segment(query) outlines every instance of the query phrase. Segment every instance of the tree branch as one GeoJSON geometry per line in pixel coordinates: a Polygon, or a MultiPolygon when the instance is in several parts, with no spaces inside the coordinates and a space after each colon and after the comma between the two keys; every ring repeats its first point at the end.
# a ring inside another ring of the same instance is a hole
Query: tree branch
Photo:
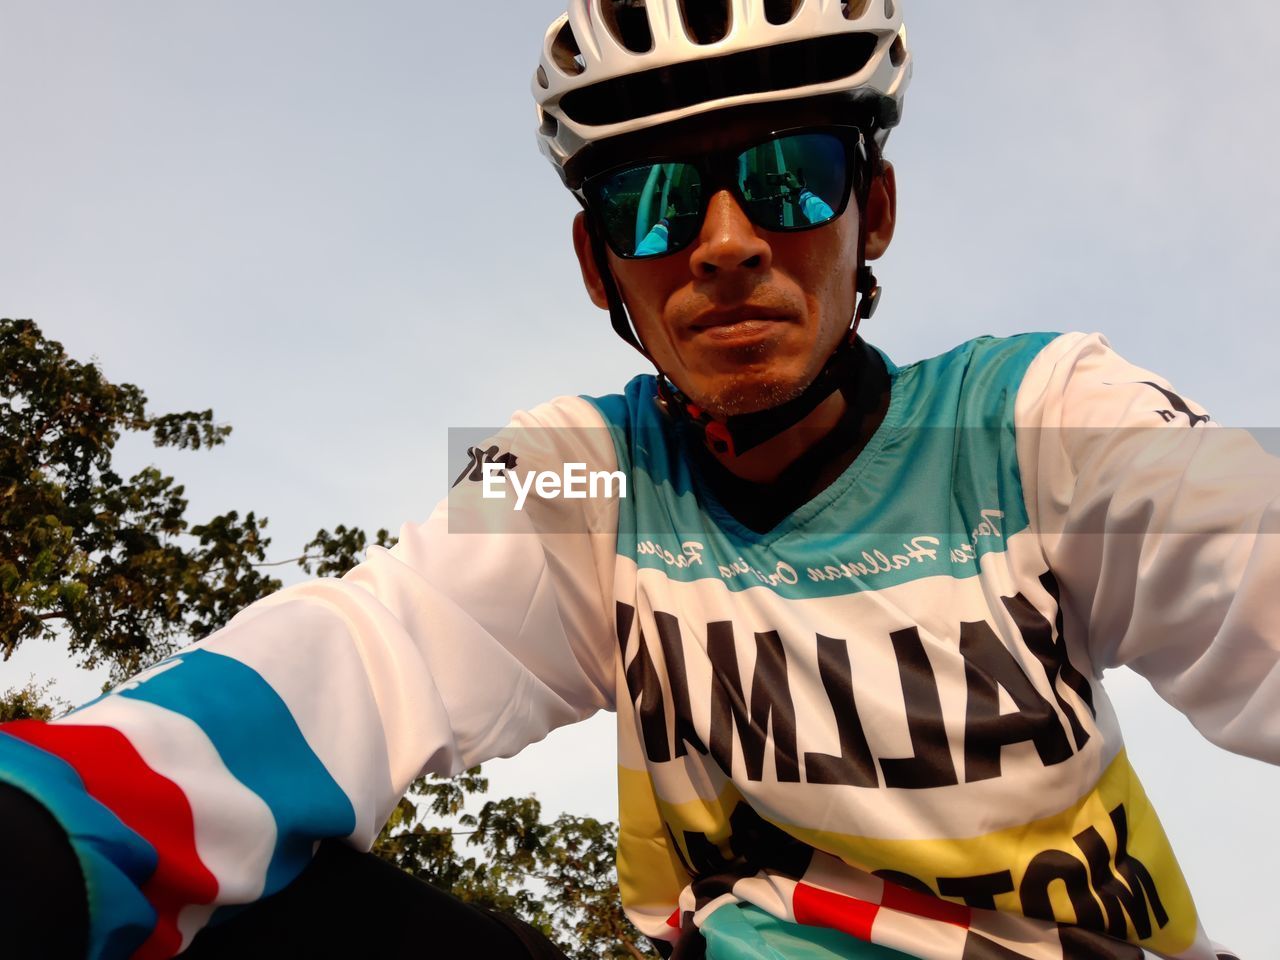
{"type": "Polygon", "coordinates": [[[299,557],[291,559],[273,562],[249,564],[250,567],[255,568],[275,567],[298,563],[305,560],[320,560],[325,558],[308,555],[304,555],[299,557]]]}

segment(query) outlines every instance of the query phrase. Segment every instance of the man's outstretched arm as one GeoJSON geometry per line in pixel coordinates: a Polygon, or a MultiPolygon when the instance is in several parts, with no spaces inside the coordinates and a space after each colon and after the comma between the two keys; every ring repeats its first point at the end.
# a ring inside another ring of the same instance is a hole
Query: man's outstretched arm
{"type": "MultiPolygon", "coordinates": [[[[614,547],[609,517],[577,515],[601,507],[596,501],[530,499],[524,510],[501,512],[482,500],[480,487],[462,484],[425,524],[406,527],[393,550],[379,550],[340,580],[315,581],[290,588],[243,611],[227,627],[54,723],[21,722],[0,727],[0,780],[39,800],[69,837],[82,875],[89,909],[88,957],[172,957],[225,907],[249,903],[280,890],[304,870],[321,839],[339,839],[366,850],[409,783],[424,770],[447,775],[495,756],[510,755],[551,730],[612,705],[614,643],[608,614],[614,547]]],[[[568,398],[523,415],[498,439],[524,469],[570,461],[613,470],[613,447],[597,413],[583,401],[568,398]]]]}

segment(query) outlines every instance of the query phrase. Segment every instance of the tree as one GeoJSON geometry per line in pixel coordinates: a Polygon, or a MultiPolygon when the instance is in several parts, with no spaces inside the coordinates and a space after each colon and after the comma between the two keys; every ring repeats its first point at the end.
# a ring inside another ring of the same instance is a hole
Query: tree
{"type": "Polygon", "coordinates": [[[10,689],[0,696],[0,723],[18,720],[32,719],[46,721],[70,708],[70,704],[52,695],[52,680],[39,685],[32,677],[24,687],[10,689]]]}
{"type": "Polygon", "coordinates": [[[622,913],[614,863],[617,839],[617,825],[566,813],[548,823],[535,796],[486,801],[476,814],[464,812],[468,797],[482,795],[489,787],[478,766],[453,780],[420,778],[401,802],[375,844],[374,852],[417,877],[449,890],[462,899],[518,915],[548,935],[574,960],[640,960],[651,956],[646,943],[622,913]],[[468,855],[459,850],[459,836],[479,852],[468,855]]]}
{"type": "MultiPolygon", "coordinates": [[[[231,511],[201,523],[189,523],[183,485],[150,466],[125,479],[112,468],[113,450],[124,432],[147,433],[156,445],[196,451],[224,444],[232,429],[216,422],[212,411],[154,414],[138,386],[108,382],[96,364],[72,360],[30,320],[0,320],[0,648],[6,660],[27,639],[60,639],[83,667],[109,665],[113,679],[122,679],[225,624],[239,609],[279,589],[282,583],[267,574],[267,518],[231,511]]],[[[476,815],[466,812],[466,800],[486,793],[488,782],[476,768],[453,780],[420,778],[402,800],[374,847],[379,856],[465,899],[515,913],[569,947],[574,958],[643,957],[639,936],[621,914],[613,868],[616,827],[587,818],[563,816],[547,824],[535,797],[486,801],[476,815]]],[[[318,533],[293,561],[314,576],[339,576],[357,563],[370,543],[364,531],[341,525],[318,533]]],[[[48,704],[49,686],[33,682],[0,695],[0,721],[31,717],[48,720],[61,705],[48,704]]],[[[380,529],[373,543],[390,547],[396,540],[380,529]]]]}
{"type": "Polygon", "coordinates": [[[149,432],[156,446],[200,450],[224,444],[231,427],[216,424],[211,410],[160,415],[149,413],[145,394],[133,384],[112,385],[95,365],[74,361],[30,320],[0,322],[0,648],[6,660],[23,640],[63,638],[84,666],[110,665],[114,676],[125,676],[171,652],[179,641],[208,634],[249,603],[278,589],[281,583],[252,566],[265,560],[265,519],[231,512],[191,527],[185,518],[184,488],[152,466],[125,480],[111,468],[113,449],[124,431],[149,432]]]}

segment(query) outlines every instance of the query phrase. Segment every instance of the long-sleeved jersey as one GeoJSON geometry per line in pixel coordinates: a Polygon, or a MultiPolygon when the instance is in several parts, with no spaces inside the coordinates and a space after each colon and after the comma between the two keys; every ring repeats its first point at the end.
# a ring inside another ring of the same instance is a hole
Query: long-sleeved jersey
{"type": "Polygon", "coordinates": [[[1280,539],[1280,465],[1242,432],[1219,429],[1157,376],[1121,360],[1099,335],[1041,335],[974,340],[936,359],[890,370],[889,409],[865,448],[836,481],[765,534],[750,531],[719,504],[687,447],[695,441],[656,408],[654,380],[640,376],[620,396],[560,399],[519,416],[474,457],[445,504],[342,578],[297,585],[247,609],[226,628],[59,721],[0,729],[0,777],[43,801],[70,835],[87,882],[93,957],[170,957],[221,910],[273,893],[300,872],[321,837],[367,846],[412,778],[504,756],[602,708],[618,712],[620,808],[619,874],[625,909],[645,935],[669,943],[696,926],[712,959],[850,957],[860,942],[931,960],[1217,959],[1157,817],[1130,765],[1100,674],[1124,663],[1140,671],[1211,740],[1238,752],[1280,763],[1280,539]]]}

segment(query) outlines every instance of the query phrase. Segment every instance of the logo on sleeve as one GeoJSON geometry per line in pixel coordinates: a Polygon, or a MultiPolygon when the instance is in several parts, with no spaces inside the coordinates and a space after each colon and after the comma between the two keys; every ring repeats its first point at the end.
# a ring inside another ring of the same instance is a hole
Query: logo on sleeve
{"type": "Polygon", "coordinates": [[[1210,421],[1210,416],[1194,413],[1184,399],[1172,391],[1153,382],[1147,381],[1141,381],[1139,383],[1152,387],[1164,396],[1172,409],[1163,409],[1155,411],[1167,422],[1172,422],[1179,414],[1187,416],[1191,428],[1210,421]]]}
{"type": "Polygon", "coordinates": [[[514,470],[517,465],[517,459],[514,454],[501,452],[497,445],[493,445],[485,449],[478,447],[472,447],[467,450],[469,462],[453,483],[454,488],[465,479],[476,482],[481,482],[484,478],[484,465],[490,463],[501,465],[507,470],[514,470]]]}

